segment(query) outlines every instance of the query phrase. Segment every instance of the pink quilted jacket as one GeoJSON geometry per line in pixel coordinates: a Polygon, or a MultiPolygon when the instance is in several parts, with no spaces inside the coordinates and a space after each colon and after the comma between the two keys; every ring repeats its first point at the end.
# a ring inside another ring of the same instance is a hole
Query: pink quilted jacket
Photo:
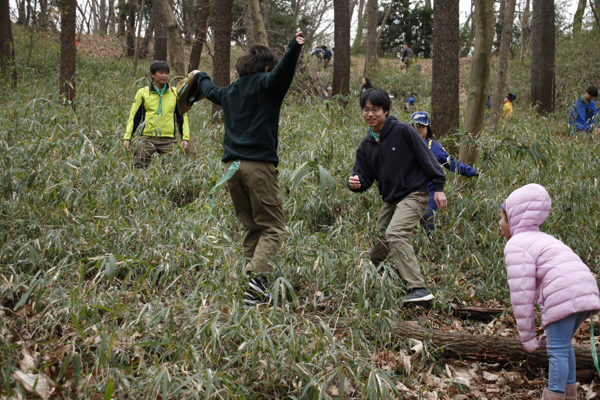
{"type": "Polygon", "coordinates": [[[542,328],[571,314],[584,311],[600,310],[600,301],[598,285],[594,276],[580,258],[567,246],[552,236],[539,231],[539,226],[547,219],[551,206],[551,200],[545,188],[537,184],[530,184],[513,191],[506,201],[506,209],[511,236],[506,245],[504,252],[512,304],[521,340],[526,350],[532,352],[539,347],[535,332],[535,303],[536,299],[542,316],[542,328]]]}

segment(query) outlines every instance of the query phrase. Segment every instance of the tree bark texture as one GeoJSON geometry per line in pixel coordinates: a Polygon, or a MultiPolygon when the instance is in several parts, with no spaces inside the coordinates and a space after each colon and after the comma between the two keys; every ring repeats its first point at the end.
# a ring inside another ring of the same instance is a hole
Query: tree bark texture
{"type": "Polygon", "coordinates": [[[573,35],[574,35],[578,34],[581,30],[582,26],[584,13],[587,0],[579,0],[578,5],[576,11],[574,15],[573,28],[573,35]]]}
{"type": "Polygon", "coordinates": [[[249,0],[248,7],[252,21],[253,30],[255,39],[257,44],[262,44],[268,46],[267,36],[265,26],[260,7],[260,3],[259,0],[249,0]]]}
{"type": "Polygon", "coordinates": [[[459,115],[460,111],[459,90],[459,0],[446,0],[436,2],[434,9],[433,54],[432,79],[432,101],[432,127],[437,137],[443,137],[459,128],[460,124],[459,115]]]}
{"type": "Polygon", "coordinates": [[[185,46],[189,47],[192,43],[192,37],[194,18],[193,19],[194,0],[182,0],[181,4],[182,8],[182,16],[181,14],[183,25],[183,32],[185,40],[185,46]]]}
{"type": "Polygon", "coordinates": [[[355,54],[362,52],[362,46],[364,31],[364,12],[365,0],[360,0],[359,3],[357,19],[357,30],[356,35],[354,41],[352,45],[352,53],[355,54]]]}
{"type": "Polygon", "coordinates": [[[0,79],[3,81],[7,81],[9,76],[11,77],[13,87],[17,87],[17,72],[14,64],[15,62],[15,56],[14,41],[12,33],[12,24],[10,18],[10,13],[9,0],[0,0],[0,69],[4,71],[12,71],[9,73],[4,73],[0,79]]]}
{"type": "Polygon", "coordinates": [[[256,40],[252,21],[251,10],[250,11],[251,6],[250,3],[254,0],[245,0],[244,21],[245,30],[246,34],[246,40],[247,46],[251,46],[256,44],[256,40]]]}
{"type": "Polygon", "coordinates": [[[134,61],[133,77],[135,79],[138,62],[140,47],[140,43],[141,29],[143,21],[143,12],[145,4],[145,0],[142,0],[141,6],[139,11],[138,22],[138,29],[136,37],[134,61]]]}
{"type": "Polygon", "coordinates": [[[530,41],[531,34],[530,17],[530,10],[529,6],[530,4],[530,0],[526,0],[526,4],[521,16],[521,45],[520,60],[520,64],[522,64],[525,53],[530,41]]]}
{"type": "Polygon", "coordinates": [[[347,95],[351,92],[349,86],[351,62],[350,51],[350,27],[349,4],[348,0],[334,0],[334,21],[335,25],[334,32],[334,40],[336,52],[332,82],[332,96],[339,95],[347,95]]]}
{"type": "MultiPolygon", "coordinates": [[[[525,361],[543,367],[548,367],[548,358],[546,350],[539,349],[532,353],[527,352],[518,338],[506,338],[498,336],[476,335],[465,333],[445,332],[405,323],[397,323],[394,333],[400,339],[414,339],[424,341],[429,341],[436,346],[444,349],[444,354],[448,353],[478,360],[484,360],[489,363],[499,362],[504,363],[519,361],[525,361]]],[[[594,365],[589,345],[573,345],[578,369],[593,369],[594,365]]]]}
{"type": "Polygon", "coordinates": [[[155,0],[157,5],[160,9],[162,17],[167,29],[168,37],[169,59],[169,64],[171,71],[171,76],[187,76],[184,59],[184,49],[179,27],[176,20],[171,6],[168,0],[155,0]]]}
{"type": "Polygon", "coordinates": [[[502,34],[505,18],[506,0],[500,0],[498,16],[498,22],[496,25],[496,33],[497,39],[496,39],[498,50],[500,46],[502,34]]]}
{"type": "Polygon", "coordinates": [[[135,46],[135,12],[137,4],[137,0],[129,0],[129,9],[127,23],[126,48],[126,55],[130,57],[134,56],[135,46]]]}
{"type": "Polygon", "coordinates": [[[543,113],[552,113],[554,110],[555,86],[554,66],[555,60],[555,31],[554,8],[554,0],[533,0],[532,33],[532,54],[531,77],[531,93],[532,99],[538,106],[538,112],[543,113]]]}
{"type": "Polygon", "coordinates": [[[107,29],[106,10],[106,0],[100,0],[99,11],[99,30],[102,35],[106,34],[107,29]]]}
{"type": "Polygon", "coordinates": [[[125,32],[125,27],[127,16],[126,11],[125,13],[126,4],[126,0],[118,0],[118,28],[117,35],[119,36],[124,34],[125,32]]]}
{"type": "Polygon", "coordinates": [[[154,33],[154,20],[152,17],[152,10],[149,22],[145,32],[145,36],[143,41],[140,47],[140,52],[139,57],[142,59],[146,59],[148,56],[149,45],[154,33]]]}
{"type": "MultiPolygon", "coordinates": [[[[487,100],[490,72],[491,55],[494,33],[494,0],[476,0],[475,6],[476,26],[476,32],[469,86],[469,92],[463,126],[464,130],[472,134],[477,138],[481,136],[487,100]]],[[[477,145],[466,139],[462,141],[459,155],[459,159],[463,162],[470,164],[474,163],[477,159],[478,155],[478,150],[477,145]]]]}
{"type": "Polygon", "coordinates": [[[196,19],[195,28],[196,26],[194,43],[191,50],[190,59],[188,67],[188,72],[198,69],[201,57],[203,46],[206,40],[209,15],[209,10],[210,0],[197,0],[195,16],[196,19]]]}
{"type": "Polygon", "coordinates": [[[379,14],[378,0],[367,0],[367,42],[365,64],[365,76],[368,76],[377,64],[377,51],[378,47],[377,38],[377,22],[379,14]]]}
{"type": "MultiPolygon", "coordinates": [[[[233,0],[219,0],[216,5],[214,31],[214,51],[213,74],[213,81],[216,85],[221,87],[228,86],[230,82],[230,48],[233,18],[233,0]]],[[[213,117],[213,123],[218,123],[223,121],[222,108],[213,103],[212,109],[213,117]]]]}
{"type": "Polygon", "coordinates": [[[76,94],[76,84],[75,80],[76,68],[75,46],[76,32],[76,14],[77,4],[76,0],[62,0],[61,9],[60,60],[60,93],[65,95],[67,101],[74,101],[76,94]]]}
{"type": "Polygon", "coordinates": [[[156,4],[158,0],[155,0],[152,9],[152,18],[154,22],[155,36],[153,60],[166,61],[168,52],[168,44],[166,24],[164,19],[162,17],[161,7],[156,4]]]}
{"type": "Polygon", "coordinates": [[[507,0],[505,11],[505,16],[500,47],[497,76],[492,101],[492,115],[491,126],[494,127],[498,124],[505,95],[504,94],[510,49],[510,44],[512,39],[514,12],[515,12],[516,0],[507,0]]]}

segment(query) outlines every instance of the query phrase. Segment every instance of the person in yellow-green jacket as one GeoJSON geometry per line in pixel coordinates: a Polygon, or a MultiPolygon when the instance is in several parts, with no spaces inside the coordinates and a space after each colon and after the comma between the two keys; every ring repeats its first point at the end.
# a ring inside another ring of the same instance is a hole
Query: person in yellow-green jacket
{"type": "Polygon", "coordinates": [[[152,155],[157,151],[160,155],[167,154],[167,163],[176,149],[177,143],[174,132],[178,130],[182,138],[182,148],[187,149],[190,138],[188,118],[186,114],[180,115],[177,106],[177,98],[174,89],[170,88],[168,83],[169,67],[166,61],[154,61],[150,67],[152,81],[149,86],[139,89],[133,102],[124,137],[124,146],[129,152],[130,142],[133,134],[141,125],[142,131],[140,140],[134,155],[133,166],[137,168],[145,168],[150,165],[152,155]]]}

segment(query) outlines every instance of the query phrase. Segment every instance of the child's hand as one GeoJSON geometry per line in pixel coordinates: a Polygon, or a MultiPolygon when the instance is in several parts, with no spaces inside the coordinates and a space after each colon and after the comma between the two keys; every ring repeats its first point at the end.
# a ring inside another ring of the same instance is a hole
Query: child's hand
{"type": "Polygon", "coordinates": [[[482,170],[481,168],[477,168],[476,171],[476,176],[479,176],[482,171],[482,170]]]}
{"type": "Polygon", "coordinates": [[[299,45],[303,45],[305,41],[304,37],[302,35],[303,32],[301,31],[295,35],[296,40],[299,45]]]}
{"type": "Polygon", "coordinates": [[[434,200],[439,209],[442,210],[446,208],[447,204],[447,200],[445,195],[444,192],[435,192],[434,195],[434,200]]]}
{"type": "Polygon", "coordinates": [[[124,140],[123,144],[127,152],[128,150],[129,152],[129,147],[130,141],[128,140],[124,140]]]}
{"type": "Polygon", "coordinates": [[[538,340],[538,345],[540,349],[545,349],[547,346],[547,336],[545,331],[544,333],[538,340]]]}
{"type": "Polygon", "coordinates": [[[349,178],[348,182],[351,189],[359,189],[361,186],[360,180],[357,174],[349,178]]]}
{"type": "Polygon", "coordinates": [[[194,70],[190,72],[191,74],[196,75],[198,73],[200,73],[200,71],[196,69],[197,70],[194,70]]]}

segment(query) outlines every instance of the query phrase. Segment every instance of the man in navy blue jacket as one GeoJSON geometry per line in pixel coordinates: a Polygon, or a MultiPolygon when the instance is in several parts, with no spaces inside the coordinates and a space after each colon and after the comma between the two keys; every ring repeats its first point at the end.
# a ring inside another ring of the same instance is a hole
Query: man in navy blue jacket
{"type": "Polygon", "coordinates": [[[591,85],[586,91],[586,93],[572,104],[570,111],[569,120],[568,122],[571,128],[571,135],[572,135],[581,131],[586,133],[590,133],[596,125],[598,127],[597,110],[594,100],[598,94],[598,89],[591,85]]]}
{"type": "Polygon", "coordinates": [[[403,302],[416,302],[431,301],[433,297],[421,274],[419,264],[409,240],[410,236],[426,209],[429,198],[428,182],[432,182],[434,189],[434,199],[439,209],[445,209],[447,201],[444,192],[445,176],[438,162],[421,137],[410,125],[401,123],[394,117],[389,115],[390,102],[388,94],[381,88],[367,89],[360,97],[363,118],[369,127],[367,134],[360,144],[356,154],[356,161],[347,185],[353,192],[364,192],[377,180],[380,194],[385,203],[379,213],[376,229],[377,237],[374,242],[370,254],[372,262],[377,265],[392,256],[397,271],[409,291],[403,302]]]}

